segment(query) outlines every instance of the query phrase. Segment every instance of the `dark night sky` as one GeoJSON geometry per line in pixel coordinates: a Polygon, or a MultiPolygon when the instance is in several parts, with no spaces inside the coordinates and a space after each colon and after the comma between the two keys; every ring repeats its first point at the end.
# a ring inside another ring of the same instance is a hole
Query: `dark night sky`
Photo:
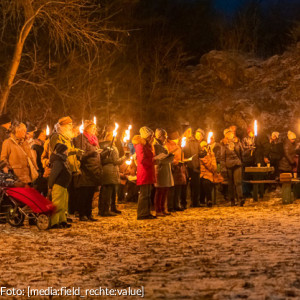
{"type": "MultiPolygon", "coordinates": [[[[214,0],[215,5],[214,5],[217,10],[227,15],[231,15],[233,13],[246,2],[250,0],[214,0]]],[[[264,9],[268,9],[268,6],[273,5],[277,3],[282,3],[282,0],[261,0],[261,4],[264,9]]],[[[298,0],[284,0],[284,3],[290,4],[297,3],[300,1],[298,0]]]]}

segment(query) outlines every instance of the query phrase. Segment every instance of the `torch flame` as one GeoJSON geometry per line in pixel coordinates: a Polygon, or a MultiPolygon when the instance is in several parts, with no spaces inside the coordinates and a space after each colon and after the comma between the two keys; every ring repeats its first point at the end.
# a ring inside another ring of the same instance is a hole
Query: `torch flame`
{"type": "Polygon", "coordinates": [[[132,128],[132,127],[130,124],[127,130],[125,130],[125,135],[123,141],[123,142],[127,143],[126,142],[130,140],[130,131],[132,128]]]}
{"type": "Polygon", "coordinates": [[[95,125],[97,125],[97,120],[95,115],[93,120],[95,125]]]}
{"type": "Polygon", "coordinates": [[[254,123],[254,135],[257,136],[258,131],[257,120],[255,120],[254,123]]]}
{"type": "Polygon", "coordinates": [[[118,123],[115,123],[115,128],[113,132],[113,137],[116,137],[117,135],[117,131],[119,127],[118,123]]]}
{"type": "Polygon", "coordinates": [[[211,143],[211,139],[213,136],[213,132],[209,132],[207,142],[207,144],[210,144],[211,143]]]}
{"type": "Polygon", "coordinates": [[[186,145],[186,137],[183,137],[181,142],[181,146],[183,149],[186,145]]]}
{"type": "Polygon", "coordinates": [[[50,129],[48,125],[47,126],[46,131],[46,135],[49,136],[50,134],[50,129]]]}
{"type": "Polygon", "coordinates": [[[82,120],[82,123],[80,127],[79,128],[80,133],[83,134],[84,129],[84,125],[82,120]]]}

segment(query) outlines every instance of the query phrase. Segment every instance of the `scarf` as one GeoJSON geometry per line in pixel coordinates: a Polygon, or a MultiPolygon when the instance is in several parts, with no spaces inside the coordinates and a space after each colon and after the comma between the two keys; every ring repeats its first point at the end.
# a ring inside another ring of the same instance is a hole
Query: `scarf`
{"type": "Polygon", "coordinates": [[[98,146],[98,139],[96,135],[92,135],[84,131],[84,135],[88,140],[90,144],[94,146],[98,146]]]}

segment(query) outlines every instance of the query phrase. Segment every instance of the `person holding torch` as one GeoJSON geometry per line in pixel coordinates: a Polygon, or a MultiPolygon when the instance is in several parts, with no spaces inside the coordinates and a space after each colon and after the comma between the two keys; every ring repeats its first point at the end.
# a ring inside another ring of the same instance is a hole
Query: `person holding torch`
{"type": "Polygon", "coordinates": [[[78,209],[80,221],[97,221],[92,215],[92,203],[94,194],[96,190],[101,183],[102,173],[102,169],[100,159],[100,150],[97,136],[96,135],[96,124],[90,120],[85,120],[83,128],[83,133],[74,138],[74,143],[75,147],[82,149],[84,151],[81,157],[81,176],[80,176],[76,186],[77,201],[78,205],[78,209]]]}

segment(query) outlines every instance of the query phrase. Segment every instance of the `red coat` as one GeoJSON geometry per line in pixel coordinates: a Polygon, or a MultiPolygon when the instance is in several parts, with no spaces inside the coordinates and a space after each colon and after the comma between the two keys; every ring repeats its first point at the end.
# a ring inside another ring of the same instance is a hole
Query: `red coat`
{"type": "Polygon", "coordinates": [[[137,163],[137,185],[142,185],[153,184],[156,182],[155,177],[155,171],[153,158],[154,156],[153,149],[152,145],[148,144],[145,139],[141,138],[139,135],[134,137],[132,141],[134,145],[136,151],[137,163]]]}

